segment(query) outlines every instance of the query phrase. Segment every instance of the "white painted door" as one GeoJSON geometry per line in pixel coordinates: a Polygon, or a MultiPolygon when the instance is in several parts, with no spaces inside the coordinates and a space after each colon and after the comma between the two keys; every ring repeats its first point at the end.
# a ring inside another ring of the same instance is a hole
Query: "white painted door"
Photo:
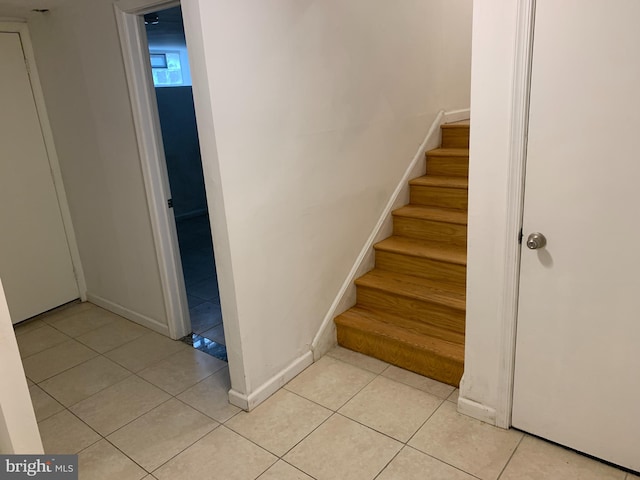
{"type": "Polygon", "coordinates": [[[19,34],[0,32],[0,272],[13,324],[79,297],[68,244],[40,125],[29,77],[24,58],[19,34]]]}
{"type": "Polygon", "coordinates": [[[592,455],[635,470],[640,470],[640,50],[640,3],[636,0],[562,0],[538,0],[535,24],[523,232],[525,242],[529,234],[538,230],[547,237],[547,247],[532,251],[523,244],[521,270],[513,412],[513,426],[592,455]]]}

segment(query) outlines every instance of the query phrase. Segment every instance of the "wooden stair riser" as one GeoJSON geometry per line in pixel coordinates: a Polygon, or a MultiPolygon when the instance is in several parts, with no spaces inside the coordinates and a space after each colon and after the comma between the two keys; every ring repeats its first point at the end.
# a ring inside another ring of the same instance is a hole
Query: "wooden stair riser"
{"type": "Polygon", "coordinates": [[[357,303],[373,310],[378,309],[419,322],[422,322],[463,334],[465,330],[465,312],[448,306],[408,297],[385,291],[357,284],[357,303]]]}
{"type": "Polygon", "coordinates": [[[441,352],[448,351],[450,358],[455,350],[464,350],[464,334],[402,317],[378,310],[370,310],[362,305],[358,304],[340,315],[335,319],[342,324],[347,324],[360,329],[368,329],[384,336],[392,336],[396,338],[402,338],[407,342],[427,346],[437,344],[436,350],[441,352]]]}
{"type": "Polygon", "coordinates": [[[451,188],[412,185],[410,188],[410,203],[419,205],[432,206],[446,208],[450,208],[467,211],[468,199],[468,193],[467,189],[451,188]]]}
{"type": "Polygon", "coordinates": [[[375,262],[376,268],[383,270],[426,278],[446,284],[458,286],[464,288],[466,284],[466,266],[425,258],[411,256],[399,253],[391,252],[380,250],[376,250],[376,258],[375,262]]]}
{"type": "Polygon", "coordinates": [[[393,223],[393,234],[433,242],[449,245],[453,245],[466,248],[467,234],[467,226],[465,225],[418,219],[409,217],[394,216],[393,223]]]}
{"type": "Polygon", "coordinates": [[[398,339],[379,336],[374,333],[338,324],[337,335],[339,344],[344,347],[382,360],[397,366],[457,387],[463,374],[463,362],[444,357],[439,354],[412,344],[408,344],[398,339]]]}
{"type": "Polygon", "coordinates": [[[426,168],[426,175],[450,176],[468,177],[468,156],[465,157],[461,156],[440,156],[427,153],[426,168]]]}
{"type": "Polygon", "coordinates": [[[444,127],[441,131],[442,135],[441,144],[441,148],[469,148],[469,126],[460,126],[456,127],[444,127]]]}

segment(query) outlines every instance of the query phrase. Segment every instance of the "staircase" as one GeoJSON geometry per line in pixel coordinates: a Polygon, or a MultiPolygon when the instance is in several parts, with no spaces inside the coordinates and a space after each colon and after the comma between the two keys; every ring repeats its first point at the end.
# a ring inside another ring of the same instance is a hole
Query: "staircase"
{"type": "Polygon", "coordinates": [[[441,125],[442,147],[426,153],[426,175],[410,181],[410,204],[393,211],[393,235],[375,245],[375,268],[355,281],[357,290],[357,304],[335,319],[338,341],[340,345],[451,385],[458,386],[463,370],[464,351],[467,209],[469,121],[441,125]]]}

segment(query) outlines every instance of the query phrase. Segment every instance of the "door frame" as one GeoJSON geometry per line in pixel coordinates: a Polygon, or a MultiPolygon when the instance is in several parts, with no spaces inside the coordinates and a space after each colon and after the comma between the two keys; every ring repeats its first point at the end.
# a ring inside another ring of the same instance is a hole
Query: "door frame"
{"type": "Polygon", "coordinates": [[[512,417],[515,359],[520,273],[521,242],[520,237],[523,220],[530,96],[536,0],[520,0],[518,4],[511,112],[509,140],[509,168],[507,180],[507,207],[505,219],[506,229],[503,282],[501,288],[503,301],[500,306],[499,319],[501,327],[496,414],[495,422],[497,427],[507,428],[511,427],[512,417]]]}
{"type": "Polygon", "coordinates": [[[64,185],[58,156],[56,151],[53,133],[46,108],[45,99],[37,69],[33,48],[27,23],[15,21],[0,21],[0,32],[7,33],[15,33],[19,35],[28,72],[30,84],[46,151],[57,201],[61,216],[78,291],[81,301],[87,301],[87,291],[86,280],[82,266],[79,249],[73,226],[69,205],[64,185]]]}
{"type": "Polygon", "coordinates": [[[180,339],[191,332],[191,326],[175,221],[168,205],[171,196],[159,117],[149,62],[148,44],[142,16],[147,13],[180,5],[179,0],[121,0],[114,5],[115,14],[125,68],[143,176],[163,294],[169,333],[171,339],[180,339]]]}

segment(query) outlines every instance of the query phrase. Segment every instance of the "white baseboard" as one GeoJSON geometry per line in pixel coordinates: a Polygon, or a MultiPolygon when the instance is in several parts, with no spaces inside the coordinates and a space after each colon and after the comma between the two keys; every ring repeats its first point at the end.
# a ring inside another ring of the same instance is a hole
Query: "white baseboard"
{"type": "Polygon", "coordinates": [[[168,326],[157,321],[151,318],[133,311],[125,307],[97,295],[91,293],[87,293],[87,301],[123,317],[136,323],[146,327],[168,337],[170,336],[168,326]]]}
{"type": "Polygon", "coordinates": [[[345,280],[327,313],[312,343],[311,348],[315,362],[337,344],[335,326],[333,320],[336,316],[355,305],[356,299],[354,280],[374,267],[374,254],[373,245],[392,234],[392,210],[396,209],[409,203],[409,180],[425,174],[426,170],[425,153],[429,150],[436,148],[440,145],[440,125],[470,119],[470,109],[462,109],[448,112],[440,111],[433,122],[426,136],[390,198],[345,280]]]}
{"type": "Polygon", "coordinates": [[[472,400],[460,396],[458,400],[458,412],[494,426],[496,426],[496,410],[492,408],[472,400]]]}
{"type": "Polygon", "coordinates": [[[272,395],[289,381],[313,363],[313,355],[311,351],[308,351],[289,364],[289,365],[275,375],[248,395],[240,393],[233,389],[229,390],[229,402],[234,405],[249,412],[272,395]]]}

